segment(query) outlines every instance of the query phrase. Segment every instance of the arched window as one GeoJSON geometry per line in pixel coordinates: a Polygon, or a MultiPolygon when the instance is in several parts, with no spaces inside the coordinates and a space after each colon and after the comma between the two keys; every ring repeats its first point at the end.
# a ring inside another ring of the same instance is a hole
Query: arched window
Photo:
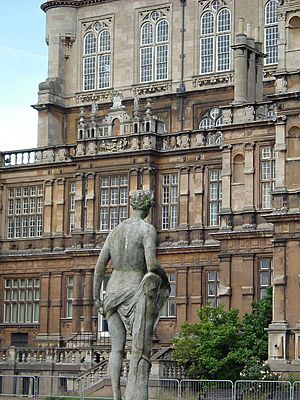
{"type": "Polygon", "coordinates": [[[224,7],[224,3],[220,0],[214,0],[211,4],[210,9],[203,12],[200,19],[200,74],[206,74],[216,72],[228,71],[230,67],[230,56],[231,34],[231,14],[229,8],[224,7]]]}
{"type": "Polygon", "coordinates": [[[278,5],[278,0],[271,0],[266,3],[265,9],[265,51],[267,55],[265,62],[266,65],[275,64],[278,62],[278,11],[277,13],[278,5]]]}
{"type": "Polygon", "coordinates": [[[149,82],[157,80],[164,80],[168,78],[168,68],[169,46],[169,22],[164,18],[160,12],[154,10],[148,17],[149,20],[143,23],[140,30],[140,82],[149,82]]]}
{"type": "Polygon", "coordinates": [[[222,125],[223,119],[222,112],[219,108],[215,107],[210,110],[204,114],[204,115],[201,119],[199,125],[199,129],[209,129],[217,127],[222,125]]]}
{"type": "Polygon", "coordinates": [[[84,37],[83,56],[83,90],[87,91],[90,90],[102,89],[110,87],[111,83],[111,32],[100,22],[96,22],[91,27],[84,37]]]}

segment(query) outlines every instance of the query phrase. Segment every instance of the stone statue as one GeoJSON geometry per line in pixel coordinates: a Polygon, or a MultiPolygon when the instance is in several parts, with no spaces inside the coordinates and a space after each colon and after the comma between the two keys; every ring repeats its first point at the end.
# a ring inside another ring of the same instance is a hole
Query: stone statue
{"type": "Polygon", "coordinates": [[[125,400],[148,400],[148,382],[151,365],[150,360],[150,354],[153,330],[159,318],[159,312],[169,295],[170,291],[170,285],[164,269],[160,266],[156,258],[156,232],[153,226],[143,220],[148,216],[154,199],[153,192],[140,190],[133,193],[130,200],[133,211],[132,216],[112,230],[105,241],[97,262],[95,269],[93,290],[95,303],[98,309],[107,319],[109,331],[111,338],[111,352],[109,358],[109,371],[111,379],[114,400],[121,400],[120,379],[126,336],[126,332],[132,336],[132,347],[127,387],[125,393],[125,400]],[[111,259],[112,265],[112,272],[103,301],[100,297],[101,284],[104,278],[107,264],[111,259]]]}

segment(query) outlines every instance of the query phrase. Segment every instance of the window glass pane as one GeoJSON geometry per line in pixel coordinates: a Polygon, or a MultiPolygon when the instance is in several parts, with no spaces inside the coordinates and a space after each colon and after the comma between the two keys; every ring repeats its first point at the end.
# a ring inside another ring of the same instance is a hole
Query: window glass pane
{"type": "Polygon", "coordinates": [[[104,30],[100,33],[99,40],[99,48],[100,52],[107,52],[111,50],[111,36],[109,31],[105,30],[104,30]]]}
{"type": "Polygon", "coordinates": [[[205,12],[202,17],[201,28],[201,33],[202,35],[213,34],[214,32],[214,17],[213,13],[209,12],[205,12]]]}
{"type": "Polygon", "coordinates": [[[156,76],[157,80],[167,79],[168,58],[168,45],[159,45],[161,46],[157,46],[156,51],[157,51],[156,58],[156,76]]]}
{"type": "Polygon", "coordinates": [[[217,71],[224,71],[229,69],[230,46],[230,35],[221,35],[217,37],[217,71]]]}
{"type": "Polygon", "coordinates": [[[230,18],[230,12],[228,9],[224,9],[220,11],[218,15],[218,32],[221,32],[230,31],[231,27],[230,18]]]}
{"type": "Polygon", "coordinates": [[[85,37],[84,42],[84,53],[85,55],[92,54],[96,52],[96,35],[92,33],[88,33],[85,37]]]}
{"type": "Polygon", "coordinates": [[[96,65],[96,58],[94,57],[89,57],[84,59],[84,68],[83,66],[84,72],[84,90],[94,90],[95,88],[96,65]]]}
{"type": "Polygon", "coordinates": [[[213,40],[212,36],[207,38],[202,38],[200,41],[200,53],[201,51],[200,63],[201,67],[200,72],[203,73],[209,73],[213,71],[213,40]]]}
{"type": "Polygon", "coordinates": [[[146,48],[141,48],[141,82],[145,82],[150,81],[152,80],[153,56],[153,51],[152,47],[144,47],[146,48]]]}
{"type": "Polygon", "coordinates": [[[152,43],[153,41],[153,27],[151,23],[147,22],[148,23],[143,24],[141,28],[141,44],[143,45],[147,45],[152,43]]]}
{"type": "Polygon", "coordinates": [[[157,42],[164,42],[169,40],[169,31],[168,33],[169,27],[168,22],[165,20],[161,20],[157,25],[157,42]]]}

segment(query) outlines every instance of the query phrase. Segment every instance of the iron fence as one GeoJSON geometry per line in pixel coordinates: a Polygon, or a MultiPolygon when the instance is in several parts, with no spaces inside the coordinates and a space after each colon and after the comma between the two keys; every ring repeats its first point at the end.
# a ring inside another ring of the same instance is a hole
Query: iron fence
{"type": "MultiPolygon", "coordinates": [[[[155,379],[151,378],[149,382],[149,400],[264,400],[300,400],[300,380],[292,384],[287,381],[239,381],[235,382],[224,380],[192,380],[184,379],[180,381],[175,379],[155,379]]],[[[22,375],[8,375],[4,374],[0,376],[0,400],[17,399],[28,398],[36,400],[69,400],[108,400],[112,399],[112,395],[109,390],[104,395],[100,392],[94,393],[87,386],[83,379],[74,376],[60,375],[47,376],[43,375],[38,376],[22,375]]]]}

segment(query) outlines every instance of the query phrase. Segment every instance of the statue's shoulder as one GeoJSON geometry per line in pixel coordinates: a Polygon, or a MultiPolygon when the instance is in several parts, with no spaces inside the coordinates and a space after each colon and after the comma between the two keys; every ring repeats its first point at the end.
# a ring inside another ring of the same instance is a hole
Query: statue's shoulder
{"type": "Polygon", "coordinates": [[[151,224],[147,222],[144,222],[144,227],[146,234],[153,235],[151,236],[156,235],[156,231],[155,227],[151,224]]]}

